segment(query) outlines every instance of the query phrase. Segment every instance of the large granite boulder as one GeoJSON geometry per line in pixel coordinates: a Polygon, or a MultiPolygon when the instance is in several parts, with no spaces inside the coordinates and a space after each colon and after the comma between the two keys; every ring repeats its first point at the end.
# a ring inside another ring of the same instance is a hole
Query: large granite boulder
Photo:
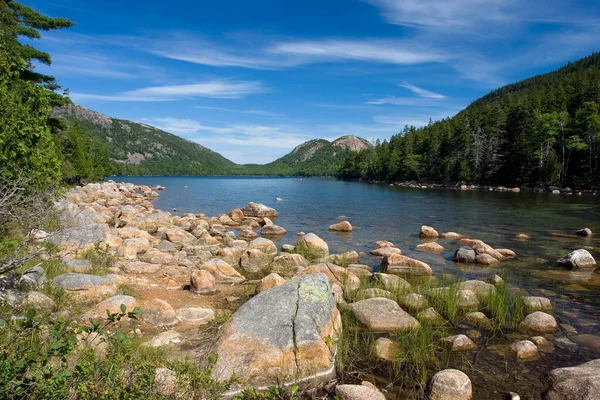
{"type": "Polygon", "coordinates": [[[550,388],[546,396],[546,400],[597,400],[600,393],[600,359],[596,359],[580,365],[572,367],[554,369],[549,373],[550,388]]]}
{"type": "Polygon", "coordinates": [[[114,281],[108,276],[99,276],[86,274],[66,273],[55,277],[52,282],[53,286],[62,289],[72,291],[88,290],[93,287],[97,286],[114,285],[114,281]]]}
{"type": "Polygon", "coordinates": [[[249,217],[259,217],[257,218],[266,217],[277,217],[277,211],[274,209],[263,204],[250,202],[242,209],[244,216],[249,217]]]}
{"type": "Polygon", "coordinates": [[[240,307],[230,322],[223,327],[216,347],[218,359],[213,371],[216,379],[227,379],[237,375],[239,381],[227,395],[231,396],[246,386],[264,387],[295,382],[315,385],[327,381],[335,376],[335,341],[341,329],[341,319],[335,303],[327,277],[322,274],[312,274],[294,278],[285,284],[260,293],[240,307]]]}
{"type": "Polygon", "coordinates": [[[557,261],[558,264],[567,268],[573,269],[584,268],[596,268],[597,264],[594,258],[587,250],[583,249],[579,249],[570,253],[566,256],[562,258],[557,261]]]}

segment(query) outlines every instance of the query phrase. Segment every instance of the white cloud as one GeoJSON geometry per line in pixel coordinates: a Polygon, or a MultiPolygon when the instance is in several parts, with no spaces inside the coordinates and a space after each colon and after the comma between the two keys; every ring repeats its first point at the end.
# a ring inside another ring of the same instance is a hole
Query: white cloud
{"type": "Polygon", "coordinates": [[[312,41],[295,41],[284,43],[279,43],[267,50],[275,54],[283,54],[301,57],[305,63],[318,62],[352,60],[405,65],[435,62],[443,62],[449,57],[441,52],[427,49],[424,45],[418,47],[408,42],[384,39],[365,39],[359,40],[337,39],[328,39],[312,41]]]}
{"type": "Polygon", "coordinates": [[[71,97],[76,101],[95,100],[125,102],[145,102],[168,101],[201,97],[209,98],[230,99],[235,99],[267,91],[261,82],[253,81],[241,81],[217,80],[192,84],[182,85],[156,86],[143,88],[111,95],[88,94],[82,93],[72,93],[71,97]]]}
{"type": "Polygon", "coordinates": [[[430,98],[401,98],[393,96],[389,96],[385,97],[372,100],[365,102],[365,104],[372,105],[388,105],[407,106],[413,107],[432,106],[438,106],[439,102],[434,99],[430,98]]]}
{"type": "Polygon", "coordinates": [[[401,84],[398,85],[405,88],[416,94],[421,97],[431,99],[444,99],[445,97],[444,95],[427,90],[405,82],[401,84]]]}
{"type": "Polygon", "coordinates": [[[202,106],[198,105],[193,108],[211,110],[227,112],[235,113],[248,114],[264,116],[271,117],[279,117],[282,115],[277,113],[264,110],[257,109],[241,110],[232,109],[228,108],[211,106],[202,106]]]}
{"type": "Polygon", "coordinates": [[[231,99],[243,97],[257,93],[266,91],[261,82],[245,81],[224,81],[211,81],[199,83],[182,85],[157,86],[144,88],[123,93],[127,96],[148,96],[154,98],[188,98],[201,97],[231,99]]]}

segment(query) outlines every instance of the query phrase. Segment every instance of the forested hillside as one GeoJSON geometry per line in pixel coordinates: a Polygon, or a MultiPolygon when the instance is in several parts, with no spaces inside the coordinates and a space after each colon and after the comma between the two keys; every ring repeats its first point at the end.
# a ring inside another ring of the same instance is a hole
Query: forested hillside
{"type": "Polygon", "coordinates": [[[310,176],[333,176],[336,171],[336,166],[341,160],[345,158],[346,153],[353,153],[373,147],[370,143],[364,139],[353,136],[343,136],[332,142],[322,139],[316,139],[305,142],[299,145],[286,155],[268,164],[262,165],[246,165],[245,174],[257,175],[310,176]]]}
{"type": "Polygon", "coordinates": [[[414,180],[445,183],[456,182],[495,184],[515,186],[526,185],[548,185],[571,186],[582,188],[600,186],[599,166],[600,148],[600,52],[567,65],[561,69],[500,88],[477,100],[454,117],[430,124],[422,128],[408,127],[375,147],[359,153],[348,153],[336,172],[340,178],[397,181],[414,180]]]}
{"type": "Polygon", "coordinates": [[[109,117],[77,105],[70,104],[63,107],[55,109],[53,115],[58,118],[64,118],[68,121],[75,121],[95,139],[102,143],[109,153],[114,174],[119,175],[224,175],[235,174],[241,167],[217,153],[199,144],[179,137],[149,125],[109,117]]]}

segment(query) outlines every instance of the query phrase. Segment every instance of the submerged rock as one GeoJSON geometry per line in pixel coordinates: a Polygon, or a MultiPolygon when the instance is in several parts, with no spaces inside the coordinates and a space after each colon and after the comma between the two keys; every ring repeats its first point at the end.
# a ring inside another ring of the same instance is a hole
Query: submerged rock
{"type": "Polygon", "coordinates": [[[468,376],[460,370],[452,369],[447,369],[439,372],[434,375],[429,384],[427,390],[428,400],[472,400],[472,387],[471,382],[468,376]]]}
{"type": "Polygon", "coordinates": [[[550,299],[544,297],[532,296],[525,296],[522,298],[525,306],[529,312],[538,311],[545,311],[552,310],[552,304],[550,299]]]}
{"type": "Polygon", "coordinates": [[[580,365],[572,367],[554,369],[549,374],[550,388],[546,396],[546,400],[597,400],[600,392],[600,359],[596,359],[580,365]]]}
{"type": "Polygon", "coordinates": [[[557,261],[558,264],[571,269],[586,268],[596,268],[596,262],[594,258],[587,250],[583,249],[579,249],[570,253],[566,256],[562,258],[557,261]]]}
{"type": "Polygon", "coordinates": [[[584,229],[577,230],[575,233],[576,235],[584,237],[591,237],[593,233],[592,233],[591,229],[587,228],[582,228],[584,229]]]}
{"type": "Polygon", "coordinates": [[[439,234],[434,228],[429,226],[423,225],[421,228],[419,235],[422,238],[438,238],[439,234]]]}
{"type": "Polygon", "coordinates": [[[440,252],[444,250],[444,247],[439,244],[440,243],[435,242],[432,242],[428,243],[423,243],[416,246],[416,249],[419,250],[433,252],[440,252]]]}
{"type": "Polygon", "coordinates": [[[538,349],[536,345],[532,341],[528,340],[523,340],[514,343],[510,345],[511,350],[516,353],[518,359],[520,360],[531,361],[536,360],[539,356],[538,349]]]}
{"type": "Polygon", "coordinates": [[[322,274],[312,274],[302,277],[294,278],[284,285],[262,292],[241,306],[230,322],[223,327],[217,345],[218,360],[213,370],[214,377],[221,380],[228,379],[236,374],[240,382],[227,395],[232,395],[248,385],[260,387],[306,381],[315,386],[335,376],[334,356],[335,352],[335,341],[341,329],[341,319],[333,298],[327,277],[322,274]]]}
{"type": "Polygon", "coordinates": [[[455,335],[447,337],[440,339],[440,343],[444,346],[448,348],[452,351],[468,351],[476,349],[477,345],[469,338],[466,335],[460,334],[459,335],[455,335]]]}
{"type": "Polygon", "coordinates": [[[371,254],[379,257],[383,257],[388,256],[392,254],[400,254],[402,253],[400,249],[395,247],[383,247],[370,251],[371,254]]]}
{"type": "Polygon", "coordinates": [[[383,240],[379,241],[377,241],[373,243],[374,246],[379,249],[380,248],[391,247],[395,247],[395,246],[392,242],[383,240]]]}
{"type": "Polygon", "coordinates": [[[348,307],[352,311],[359,321],[365,325],[371,332],[377,332],[381,333],[407,331],[418,329],[420,325],[418,321],[399,306],[395,301],[384,298],[372,298],[350,304],[348,307]]]}

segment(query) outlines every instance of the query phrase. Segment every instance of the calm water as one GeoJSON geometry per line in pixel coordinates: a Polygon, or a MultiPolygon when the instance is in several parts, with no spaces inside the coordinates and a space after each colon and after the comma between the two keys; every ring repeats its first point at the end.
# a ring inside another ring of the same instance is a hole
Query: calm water
{"type": "MultiPolygon", "coordinates": [[[[443,273],[471,276],[487,276],[499,270],[507,271],[525,288],[546,288],[569,295],[575,293],[578,300],[592,305],[600,323],[600,273],[584,274],[564,270],[554,264],[556,259],[577,248],[587,248],[596,258],[600,257],[600,235],[595,238],[580,238],[573,235],[574,230],[587,227],[600,234],[600,197],[591,196],[563,195],[403,188],[319,178],[155,177],[113,177],[114,180],[167,187],[154,202],[156,207],[168,211],[177,210],[176,214],[191,212],[215,216],[234,208],[242,207],[249,201],[260,202],[277,209],[279,213],[276,223],[288,229],[287,237],[275,241],[279,244],[295,242],[299,231],[316,233],[327,241],[332,252],[355,250],[367,253],[373,248],[371,242],[378,240],[391,240],[406,254],[430,263],[436,274],[443,273]],[[450,258],[458,245],[455,241],[439,239],[446,250],[438,255],[414,250],[420,242],[418,233],[422,224],[434,226],[439,232],[454,231],[469,237],[483,240],[494,247],[514,249],[520,257],[516,260],[507,261],[494,268],[456,266],[450,258]],[[350,234],[334,234],[327,230],[329,225],[339,221],[341,216],[346,217],[356,229],[350,234]],[[525,242],[514,238],[516,233],[527,233],[533,238],[525,242]],[[275,201],[278,196],[284,201],[275,201]]],[[[377,258],[367,255],[359,261],[374,266],[378,265],[377,258]]]]}
{"type": "MultiPolygon", "coordinates": [[[[495,273],[502,273],[512,282],[532,294],[549,297],[553,301],[558,322],[571,325],[579,333],[600,334],[600,272],[586,273],[567,271],[555,265],[555,260],[577,248],[586,248],[600,261],[600,198],[592,196],[574,196],[529,193],[513,193],[403,188],[317,178],[225,178],[203,177],[115,177],[114,180],[167,187],[154,202],[156,207],[168,211],[177,210],[177,214],[192,212],[215,216],[254,201],[276,208],[280,214],[275,223],[286,228],[289,233],[276,244],[295,243],[299,231],[316,233],[328,242],[331,252],[354,250],[367,253],[359,262],[378,267],[378,259],[368,254],[375,240],[390,240],[402,249],[403,253],[429,263],[436,274],[448,273],[467,278],[488,277],[495,273]],[[472,238],[482,239],[493,247],[514,249],[519,257],[490,268],[454,264],[451,260],[454,250],[459,247],[458,242],[442,239],[438,241],[447,249],[438,255],[415,250],[420,241],[418,234],[423,224],[434,226],[439,232],[454,231],[472,238]],[[327,230],[329,225],[339,221],[341,216],[348,219],[356,229],[351,234],[333,234],[327,230]],[[587,226],[599,234],[596,238],[578,238],[572,232],[587,226]],[[516,233],[528,233],[533,239],[525,241],[515,239],[516,233]]],[[[581,348],[577,350],[558,350],[551,356],[545,356],[543,363],[522,364],[502,370],[512,378],[501,380],[519,387],[529,387],[534,382],[516,382],[536,369],[537,376],[544,376],[551,367],[573,365],[591,358],[600,358],[600,353],[581,348]]],[[[556,337],[573,335],[566,326],[561,326],[556,337]]],[[[489,371],[493,369],[495,357],[490,355],[489,371]]],[[[541,377],[535,384],[541,389],[544,384],[541,377]]],[[[488,374],[480,378],[485,383],[488,374]]]]}

